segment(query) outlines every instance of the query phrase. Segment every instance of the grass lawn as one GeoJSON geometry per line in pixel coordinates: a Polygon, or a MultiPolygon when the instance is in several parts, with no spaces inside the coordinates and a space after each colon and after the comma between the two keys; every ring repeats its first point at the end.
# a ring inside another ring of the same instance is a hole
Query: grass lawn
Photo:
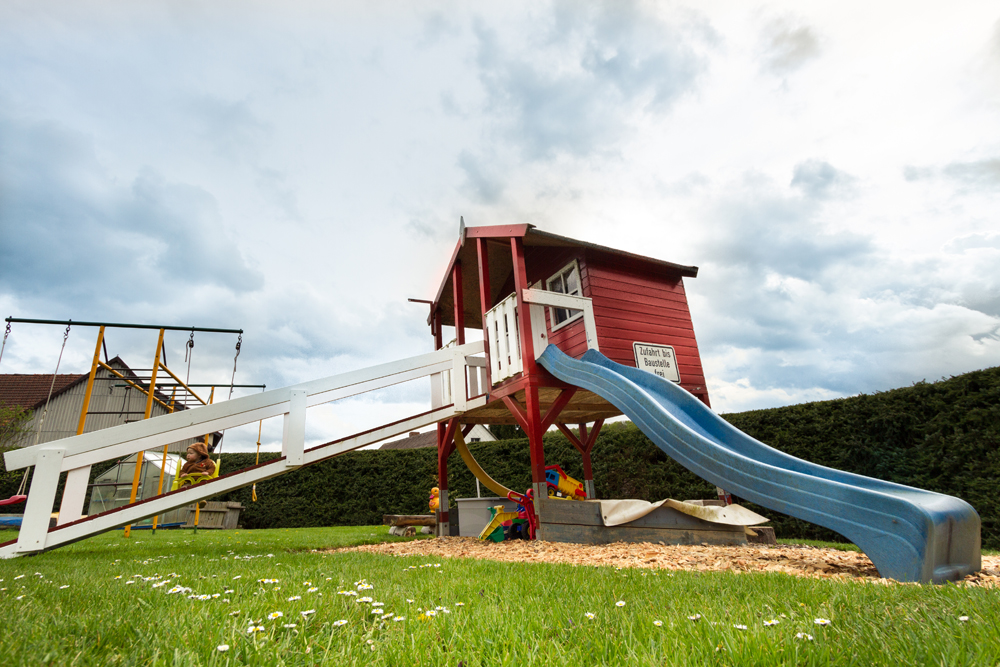
{"type": "Polygon", "coordinates": [[[781,573],[744,574],[677,572],[462,560],[440,562],[355,553],[327,555],[310,550],[396,539],[380,527],[245,531],[135,531],[128,541],[117,531],[39,556],[0,561],[0,608],[7,625],[0,638],[3,665],[337,665],[573,665],[996,665],[1000,659],[1000,592],[959,586],[879,585],[795,578],[781,573]]]}

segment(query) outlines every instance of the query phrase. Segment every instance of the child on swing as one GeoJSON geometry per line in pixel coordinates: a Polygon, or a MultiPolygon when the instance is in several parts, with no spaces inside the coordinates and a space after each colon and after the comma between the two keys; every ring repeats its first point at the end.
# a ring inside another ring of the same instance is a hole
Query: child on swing
{"type": "Polygon", "coordinates": [[[181,469],[179,478],[181,486],[188,485],[192,485],[201,480],[200,476],[209,476],[215,471],[215,464],[209,456],[206,443],[202,441],[198,441],[189,446],[186,453],[186,462],[181,469]]]}

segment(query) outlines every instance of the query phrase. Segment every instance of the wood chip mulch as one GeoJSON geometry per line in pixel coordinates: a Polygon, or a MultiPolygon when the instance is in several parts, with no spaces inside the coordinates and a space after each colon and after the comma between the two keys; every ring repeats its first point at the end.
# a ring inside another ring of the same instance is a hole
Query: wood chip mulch
{"type": "MultiPolygon", "coordinates": [[[[331,550],[330,553],[354,551],[400,556],[422,556],[435,559],[454,558],[471,558],[510,562],[564,563],[580,566],[604,566],[699,571],[764,572],[781,572],[801,577],[836,578],[864,583],[897,583],[880,577],[872,562],[863,553],[799,545],[687,546],[640,543],[617,543],[602,545],[585,545],[536,541],[508,541],[495,543],[470,537],[446,537],[403,542],[386,543],[331,550]]],[[[1000,556],[982,556],[982,572],[964,578],[967,585],[995,588],[1000,586],[1000,556]]]]}

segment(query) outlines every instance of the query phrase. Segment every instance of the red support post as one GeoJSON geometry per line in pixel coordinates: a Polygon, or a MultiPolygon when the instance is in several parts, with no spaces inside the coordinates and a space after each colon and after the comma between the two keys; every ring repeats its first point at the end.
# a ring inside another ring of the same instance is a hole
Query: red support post
{"type": "Polygon", "coordinates": [[[548,495],[545,480],[545,463],[542,437],[544,432],[540,410],[538,378],[539,373],[534,354],[529,307],[523,300],[523,291],[529,287],[527,280],[523,241],[521,237],[511,237],[512,257],[522,361],[523,377],[527,379],[527,385],[525,389],[526,417],[528,427],[526,431],[529,441],[533,484],[537,500],[536,511],[540,507],[543,495],[548,495]]]}
{"type": "Polygon", "coordinates": [[[526,274],[523,241],[520,237],[513,237],[511,241],[516,301],[523,367],[523,377],[531,379],[538,374],[538,368],[535,360],[529,309],[530,306],[523,301],[523,290],[529,287],[526,274]]]}
{"type": "MultiPolygon", "coordinates": [[[[443,488],[445,491],[445,497],[448,483],[448,478],[447,457],[442,457],[443,448],[445,441],[445,425],[441,423],[437,423],[438,464],[438,483],[439,493],[443,488]]],[[[435,310],[432,314],[431,319],[435,350],[441,349],[443,345],[441,326],[440,310],[435,310]]],[[[443,517],[440,510],[443,505],[446,509],[447,505],[439,504],[439,509],[437,513],[437,520],[439,528],[442,524],[443,517]]]]}
{"type": "Polygon", "coordinates": [[[491,290],[489,271],[488,251],[485,238],[476,239],[479,275],[480,296],[484,345],[486,362],[486,385],[483,389],[488,396],[492,387],[492,379],[489,349],[489,333],[485,315],[492,307],[491,290]]]}
{"type": "Polygon", "coordinates": [[[456,333],[456,344],[461,345],[465,343],[464,308],[464,298],[462,280],[461,262],[456,260],[452,272],[454,311],[454,317],[456,333]]]}
{"type": "Polygon", "coordinates": [[[448,471],[447,462],[450,455],[454,450],[454,436],[455,430],[458,426],[458,418],[452,418],[447,424],[441,423],[437,424],[438,444],[438,473],[439,507],[436,513],[438,527],[437,536],[448,536],[450,532],[450,523],[448,488],[448,471]]]}

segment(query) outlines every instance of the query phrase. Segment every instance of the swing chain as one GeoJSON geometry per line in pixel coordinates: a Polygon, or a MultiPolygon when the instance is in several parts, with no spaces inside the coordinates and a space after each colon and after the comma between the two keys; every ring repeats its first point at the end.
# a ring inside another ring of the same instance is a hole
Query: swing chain
{"type": "Polygon", "coordinates": [[[241,350],[242,338],[242,333],[240,333],[235,347],[234,365],[229,395],[229,399],[231,399],[233,392],[235,379],[235,375],[237,368],[237,360],[241,350]]]}
{"type": "Polygon", "coordinates": [[[186,384],[190,384],[190,371],[191,361],[193,357],[194,337],[194,332],[193,329],[185,346],[185,361],[187,364],[186,384]]]}
{"type": "Polygon", "coordinates": [[[11,323],[7,322],[2,345],[0,345],[0,362],[2,359],[3,351],[5,347],[6,341],[11,331],[11,323]]]}
{"type": "Polygon", "coordinates": [[[35,446],[39,443],[42,426],[45,420],[56,380],[58,376],[58,372],[71,328],[71,319],[66,328],[55,371],[54,371],[48,394],[41,417],[38,419],[35,437],[35,446]]]}

